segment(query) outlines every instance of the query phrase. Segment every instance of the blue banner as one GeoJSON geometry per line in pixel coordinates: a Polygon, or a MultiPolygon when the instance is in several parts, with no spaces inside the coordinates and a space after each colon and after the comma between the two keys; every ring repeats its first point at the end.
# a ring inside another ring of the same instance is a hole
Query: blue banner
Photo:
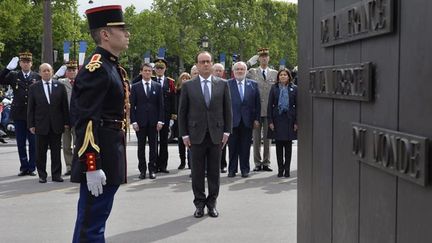
{"type": "Polygon", "coordinates": [[[69,53],[71,45],[71,42],[69,41],[64,41],[63,49],[63,53],[69,53]]]}
{"type": "Polygon", "coordinates": [[[87,42],[85,41],[79,41],[79,52],[81,53],[85,53],[87,48],[87,42]]]}
{"type": "Polygon", "coordinates": [[[164,59],[165,58],[165,54],[166,48],[160,48],[158,49],[158,53],[157,57],[161,59],[164,59]]]}
{"type": "Polygon", "coordinates": [[[219,62],[224,63],[226,60],[226,55],[223,51],[223,53],[220,53],[219,60],[219,62]]]}

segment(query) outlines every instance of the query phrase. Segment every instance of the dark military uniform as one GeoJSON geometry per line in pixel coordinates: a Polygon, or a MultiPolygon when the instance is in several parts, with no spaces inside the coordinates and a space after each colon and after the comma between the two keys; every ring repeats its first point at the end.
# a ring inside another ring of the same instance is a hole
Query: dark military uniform
{"type": "MultiPolygon", "coordinates": [[[[34,135],[29,132],[27,128],[27,117],[28,95],[28,90],[30,85],[40,80],[42,78],[37,73],[30,71],[27,78],[24,77],[24,73],[21,71],[11,71],[6,68],[0,72],[0,84],[5,85],[10,85],[13,91],[13,100],[11,108],[11,119],[13,119],[15,123],[15,131],[19,156],[21,165],[20,167],[20,171],[26,173],[33,173],[35,170],[36,156],[35,139],[34,135]],[[29,143],[29,156],[27,156],[26,143],[27,139],[29,143]]],[[[19,58],[22,58],[22,54],[29,54],[31,59],[31,54],[27,53],[21,53],[19,58]]]]}
{"type": "Polygon", "coordinates": [[[98,47],[90,59],[86,61],[76,77],[72,93],[71,106],[71,112],[74,116],[76,136],[77,140],[74,155],[77,159],[73,162],[71,180],[73,182],[85,182],[86,177],[84,172],[100,169],[107,175],[107,185],[119,185],[126,182],[125,126],[125,102],[124,77],[125,73],[119,65],[117,57],[100,47],[98,47]],[[88,156],[95,154],[95,163],[93,168],[88,156]]]}

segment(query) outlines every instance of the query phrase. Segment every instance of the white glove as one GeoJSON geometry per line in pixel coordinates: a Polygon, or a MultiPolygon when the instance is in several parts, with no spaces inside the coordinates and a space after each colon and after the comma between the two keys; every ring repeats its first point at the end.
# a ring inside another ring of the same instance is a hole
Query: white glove
{"type": "Polygon", "coordinates": [[[256,64],[258,60],[259,56],[260,55],[255,55],[251,57],[247,62],[248,65],[252,66],[256,64]]]}
{"type": "Polygon", "coordinates": [[[13,102],[12,101],[6,98],[5,98],[0,102],[4,104],[2,105],[9,105],[13,102]]]}
{"type": "Polygon", "coordinates": [[[106,185],[106,177],[104,172],[102,172],[104,171],[100,169],[95,171],[90,171],[86,172],[86,176],[88,189],[91,193],[93,195],[96,197],[97,197],[103,193],[103,185],[106,185]]]}
{"type": "Polygon", "coordinates": [[[17,68],[19,60],[19,58],[17,57],[13,57],[9,63],[6,68],[9,70],[11,70],[11,71],[17,68]]]}
{"type": "Polygon", "coordinates": [[[57,71],[54,75],[55,77],[60,78],[58,77],[63,77],[67,69],[66,65],[62,65],[57,71]]]}

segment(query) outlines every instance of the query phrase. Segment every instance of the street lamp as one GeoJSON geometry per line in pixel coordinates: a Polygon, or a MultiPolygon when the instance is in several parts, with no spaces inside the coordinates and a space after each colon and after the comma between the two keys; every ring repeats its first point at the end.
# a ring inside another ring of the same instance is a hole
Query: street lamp
{"type": "Polygon", "coordinates": [[[207,49],[209,45],[209,39],[206,35],[202,37],[201,42],[201,46],[205,49],[207,49]]]}

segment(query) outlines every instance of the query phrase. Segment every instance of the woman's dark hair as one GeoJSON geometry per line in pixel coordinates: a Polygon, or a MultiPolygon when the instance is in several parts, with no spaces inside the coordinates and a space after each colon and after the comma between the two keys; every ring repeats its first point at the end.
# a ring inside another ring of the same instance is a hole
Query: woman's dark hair
{"type": "Polygon", "coordinates": [[[279,70],[277,74],[277,78],[276,83],[279,83],[280,82],[279,77],[279,76],[282,72],[286,72],[288,75],[289,78],[288,85],[291,81],[292,83],[293,78],[291,73],[289,69],[285,68],[284,68],[280,70],[279,70]]]}

